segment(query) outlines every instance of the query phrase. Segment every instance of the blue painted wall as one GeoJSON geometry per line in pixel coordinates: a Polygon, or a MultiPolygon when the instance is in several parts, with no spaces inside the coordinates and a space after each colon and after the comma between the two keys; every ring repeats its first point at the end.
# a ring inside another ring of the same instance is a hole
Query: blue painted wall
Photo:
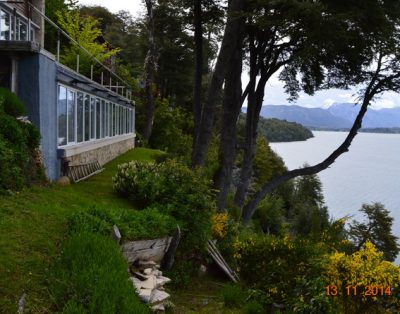
{"type": "Polygon", "coordinates": [[[26,104],[29,118],[39,129],[42,136],[41,143],[41,147],[49,180],[56,180],[60,174],[60,162],[57,158],[57,92],[56,69],[56,64],[54,60],[46,55],[40,53],[20,58],[18,68],[18,94],[22,101],[26,104]]]}

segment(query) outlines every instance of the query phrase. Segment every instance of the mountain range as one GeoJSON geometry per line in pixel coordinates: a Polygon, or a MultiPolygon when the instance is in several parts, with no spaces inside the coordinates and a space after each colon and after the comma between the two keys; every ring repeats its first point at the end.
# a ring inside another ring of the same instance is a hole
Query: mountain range
{"type": "MultiPolygon", "coordinates": [[[[268,118],[275,118],[299,123],[306,127],[320,129],[348,129],[352,126],[353,122],[357,115],[359,110],[359,106],[351,103],[335,103],[326,109],[320,108],[308,108],[295,105],[267,105],[262,107],[261,116],[268,118]]],[[[365,128],[391,128],[400,127],[400,108],[388,108],[377,110],[369,108],[365,116],[364,117],[362,127],[365,128]]]]}

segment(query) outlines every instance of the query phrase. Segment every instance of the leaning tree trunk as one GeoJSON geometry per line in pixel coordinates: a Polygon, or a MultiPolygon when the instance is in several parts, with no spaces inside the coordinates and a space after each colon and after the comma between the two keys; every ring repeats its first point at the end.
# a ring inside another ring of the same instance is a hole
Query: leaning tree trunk
{"type": "Polygon", "coordinates": [[[193,143],[196,143],[198,137],[199,131],[199,127],[201,119],[201,94],[202,80],[203,58],[203,42],[202,19],[202,15],[201,0],[194,0],[194,28],[195,50],[195,71],[193,93],[193,106],[194,128],[194,139],[193,143]]]}
{"type": "Polygon", "coordinates": [[[215,106],[221,92],[223,82],[225,77],[227,66],[234,52],[236,45],[239,27],[245,0],[231,0],[228,11],[228,17],[220,51],[218,55],[215,67],[207,93],[206,100],[202,109],[201,119],[197,139],[195,137],[192,159],[192,167],[204,166],[208,150],[209,143],[212,135],[215,110],[215,106]]]}
{"type": "Polygon", "coordinates": [[[237,130],[236,126],[242,105],[242,83],[241,79],[243,60],[244,21],[242,18],[241,27],[238,29],[237,46],[229,64],[225,79],[225,83],[223,105],[223,111],[221,127],[221,135],[219,151],[219,163],[220,165],[215,177],[215,188],[219,191],[217,199],[217,205],[219,210],[224,210],[232,179],[232,173],[236,157],[237,149],[236,150],[237,141],[236,136],[237,130]]]}
{"type": "Polygon", "coordinates": [[[149,47],[145,61],[145,105],[144,109],[145,111],[145,119],[143,128],[142,133],[143,140],[147,143],[150,138],[152,131],[155,113],[155,102],[153,90],[154,81],[155,75],[156,51],[155,47],[154,30],[154,25],[153,0],[145,0],[146,6],[147,7],[148,21],[149,47]]]}
{"type": "Polygon", "coordinates": [[[383,77],[380,72],[381,71],[383,56],[380,54],[377,68],[373,74],[371,80],[364,93],[361,107],[353,125],[343,143],[324,160],[316,165],[289,171],[281,175],[276,176],[262,186],[255,194],[245,208],[243,216],[243,224],[247,224],[254,214],[258,205],[266,195],[282,184],[292,179],[300,176],[316,174],[326,169],[335,162],[338,157],[349,150],[349,148],[358,131],[361,127],[363,118],[367,112],[368,106],[375,96],[386,90],[392,90],[394,85],[392,80],[400,78],[400,72],[388,77],[383,77]]]}

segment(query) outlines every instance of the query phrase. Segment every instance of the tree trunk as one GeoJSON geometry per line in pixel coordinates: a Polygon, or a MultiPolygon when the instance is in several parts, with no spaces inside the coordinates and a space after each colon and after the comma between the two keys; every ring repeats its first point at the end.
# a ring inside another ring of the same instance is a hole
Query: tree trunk
{"type": "Polygon", "coordinates": [[[203,58],[203,42],[202,19],[202,15],[201,0],[194,0],[194,28],[195,50],[195,71],[193,93],[193,106],[194,128],[194,137],[193,144],[197,141],[199,130],[199,126],[201,119],[201,94],[202,80],[203,58]]]}
{"type": "Polygon", "coordinates": [[[146,102],[144,110],[145,110],[145,119],[142,134],[143,140],[147,142],[149,141],[151,135],[155,112],[155,101],[153,92],[153,88],[155,75],[155,58],[156,60],[155,52],[156,54],[154,35],[154,25],[153,0],[145,0],[146,5],[147,9],[148,19],[149,45],[149,47],[145,61],[145,96],[146,102]]]}
{"type": "Polygon", "coordinates": [[[242,107],[242,85],[241,78],[243,59],[244,24],[238,29],[239,33],[237,37],[237,46],[229,64],[225,80],[225,84],[223,104],[223,113],[221,127],[221,135],[219,151],[219,163],[220,165],[215,177],[215,188],[219,191],[217,199],[217,205],[219,210],[223,210],[226,206],[226,202],[232,178],[232,173],[237,153],[236,146],[237,142],[236,137],[237,131],[236,127],[238,118],[242,107]]]}
{"type": "Polygon", "coordinates": [[[220,51],[218,55],[216,64],[207,93],[205,102],[202,111],[200,124],[197,139],[195,139],[192,158],[192,167],[204,166],[208,150],[209,143],[212,135],[215,109],[216,102],[219,97],[226,72],[227,66],[234,52],[236,45],[239,27],[242,20],[242,17],[240,13],[243,9],[245,0],[232,0],[229,6],[228,13],[228,17],[220,51]]]}
{"type": "Polygon", "coordinates": [[[235,204],[242,210],[250,184],[253,172],[253,162],[256,149],[257,130],[259,118],[264,96],[264,92],[267,78],[263,75],[257,85],[257,89],[249,90],[246,120],[244,151],[243,159],[241,167],[240,180],[236,192],[234,200],[235,204]]]}

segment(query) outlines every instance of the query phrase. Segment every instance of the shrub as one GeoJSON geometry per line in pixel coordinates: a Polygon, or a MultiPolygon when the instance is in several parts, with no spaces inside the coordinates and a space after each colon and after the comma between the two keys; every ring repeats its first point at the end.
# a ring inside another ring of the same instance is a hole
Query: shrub
{"type": "Polygon", "coordinates": [[[367,241],[363,247],[359,250],[350,255],[338,252],[332,254],[329,259],[326,269],[327,282],[332,286],[336,287],[338,291],[336,299],[342,310],[345,309],[355,313],[381,313],[386,309],[393,308],[398,310],[400,304],[399,297],[394,293],[400,289],[400,267],[384,260],[384,253],[378,251],[374,244],[367,241]],[[374,287],[383,287],[378,289],[376,297],[361,296],[361,292],[367,291],[367,286],[374,287]],[[361,297],[348,296],[355,294],[352,288],[347,292],[345,287],[357,287],[358,292],[356,294],[361,297]]]}
{"type": "Polygon", "coordinates": [[[19,99],[16,94],[5,88],[1,87],[0,88],[0,111],[2,111],[8,115],[15,117],[21,116],[26,114],[25,106],[24,105],[19,99]]]}
{"type": "Polygon", "coordinates": [[[229,284],[223,287],[222,292],[221,291],[225,306],[229,308],[239,308],[245,303],[246,297],[246,292],[238,285],[233,284],[229,284]]]}
{"type": "Polygon", "coordinates": [[[0,191],[10,189],[15,190],[19,190],[25,185],[33,182],[44,181],[45,177],[42,165],[36,163],[35,160],[37,157],[40,138],[39,132],[33,124],[18,121],[15,117],[24,114],[25,110],[22,103],[18,99],[16,95],[0,87],[0,191]]]}
{"type": "Polygon", "coordinates": [[[139,301],[132,284],[129,280],[127,270],[128,266],[120,251],[118,246],[111,238],[91,233],[80,233],[72,236],[64,245],[61,257],[57,265],[56,274],[57,279],[52,290],[55,298],[56,304],[67,313],[130,313],[134,314],[141,313],[149,313],[148,308],[139,301]]]}
{"type": "Polygon", "coordinates": [[[329,312],[331,306],[329,297],[325,296],[325,281],[323,275],[324,266],[326,262],[324,258],[324,249],[320,246],[305,240],[297,239],[291,240],[289,237],[281,238],[274,236],[251,236],[239,241],[235,242],[235,255],[239,268],[240,277],[253,289],[262,290],[265,294],[265,298],[271,304],[282,304],[290,311],[301,313],[325,313],[329,312]]]}
{"type": "Polygon", "coordinates": [[[174,160],[170,160],[156,165],[137,162],[131,162],[127,164],[120,165],[116,174],[113,179],[115,190],[122,195],[134,200],[136,205],[139,204],[143,207],[148,207],[157,208],[159,212],[167,214],[175,218],[178,222],[184,235],[182,244],[191,249],[202,248],[211,235],[211,216],[215,209],[215,205],[212,191],[210,188],[210,182],[198,171],[194,171],[174,160]]]}
{"type": "Polygon", "coordinates": [[[165,214],[160,213],[156,208],[149,208],[142,211],[128,210],[127,209],[107,210],[96,208],[92,208],[88,210],[77,212],[70,217],[69,222],[69,229],[71,233],[88,232],[92,232],[105,235],[109,235],[113,224],[117,225],[121,232],[122,237],[126,240],[135,240],[161,237],[172,234],[176,227],[176,221],[171,217],[165,214]]]}

